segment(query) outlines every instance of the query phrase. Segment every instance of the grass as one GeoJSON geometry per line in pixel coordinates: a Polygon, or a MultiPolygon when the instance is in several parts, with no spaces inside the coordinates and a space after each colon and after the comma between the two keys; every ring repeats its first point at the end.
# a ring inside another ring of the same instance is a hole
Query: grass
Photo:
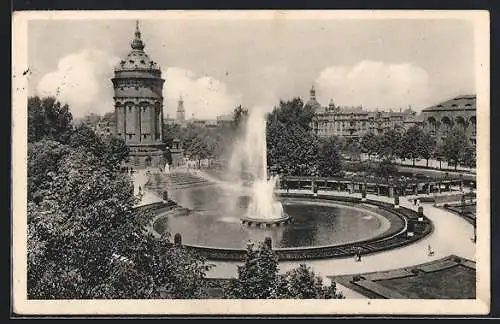
{"type": "Polygon", "coordinates": [[[429,273],[420,273],[416,276],[384,280],[378,281],[379,284],[402,293],[413,293],[424,299],[475,299],[476,281],[476,275],[474,270],[461,265],[458,265],[453,267],[446,269],[429,273]]]}

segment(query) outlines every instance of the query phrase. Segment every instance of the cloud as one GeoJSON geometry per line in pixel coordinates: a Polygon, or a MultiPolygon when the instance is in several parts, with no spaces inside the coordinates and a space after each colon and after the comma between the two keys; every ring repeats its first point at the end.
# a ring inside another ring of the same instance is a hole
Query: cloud
{"type": "Polygon", "coordinates": [[[429,88],[427,71],[415,65],[407,63],[399,64],[394,64],[372,61],[363,61],[353,66],[331,66],[322,70],[316,80],[318,100],[323,103],[328,103],[331,97],[337,105],[361,105],[368,109],[380,108],[384,109],[413,107],[423,107],[429,104],[428,100],[429,88]]]}
{"type": "MultiPolygon", "coordinates": [[[[56,70],[43,76],[37,86],[37,94],[41,96],[56,96],[59,100],[68,104],[74,117],[79,118],[92,113],[103,114],[114,110],[113,97],[113,87],[111,82],[114,67],[120,59],[100,50],[92,49],[85,49],[79,52],[68,55],[60,59],[56,70]]],[[[225,83],[207,75],[200,76],[189,70],[178,67],[169,67],[163,75],[166,80],[163,91],[165,110],[171,117],[175,116],[178,98],[182,94],[186,111],[186,117],[190,118],[193,114],[198,118],[214,118],[219,115],[231,112],[241,101],[241,94],[230,94],[225,83]]]]}
{"type": "Polygon", "coordinates": [[[163,92],[165,99],[166,112],[171,117],[175,118],[179,96],[182,96],[184,100],[184,107],[186,111],[186,118],[191,118],[194,113],[195,118],[214,118],[219,115],[231,113],[237,105],[242,104],[241,94],[236,94],[230,93],[225,83],[207,75],[198,75],[192,71],[179,67],[169,67],[165,74],[165,84],[163,92]]]}
{"type": "Polygon", "coordinates": [[[40,96],[54,96],[61,101],[66,103],[70,106],[71,112],[75,118],[83,117],[91,112],[101,114],[114,110],[113,99],[113,91],[112,84],[110,80],[113,74],[113,68],[120,58],[108,54],[102,51],[93,49],[83,49],[85,50],[65,56],[60,59],[56,70],[52,72],[45,74],[40,80],[37,87],[37,94],[40,96]]]}

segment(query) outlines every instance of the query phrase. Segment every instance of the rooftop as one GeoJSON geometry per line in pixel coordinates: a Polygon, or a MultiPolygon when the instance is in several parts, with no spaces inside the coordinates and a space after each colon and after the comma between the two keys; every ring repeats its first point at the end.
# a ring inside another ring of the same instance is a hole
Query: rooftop
{"type": "Polygon", "coordinates": [[[452,110],[476,110],[476,95],[462,95],[464,96],[459,96],[440,103],[434,106],[429,107],[422,110],[424,112],[429,111],[452,110]]]}
{"type": "Polygon", "coordinates": [[[132,49],[129,53],[126,58],[122,59],[115,68],[115,72],[129,71],[146,70],[152,70],[159,71],[160,69],[157,63],[150,59],[148,55],[144,51],[145,44],[143,42],[141,38],[141,31],[140,33],[138,21],[136,25],[135,37],[131,44],[132,49]]]}

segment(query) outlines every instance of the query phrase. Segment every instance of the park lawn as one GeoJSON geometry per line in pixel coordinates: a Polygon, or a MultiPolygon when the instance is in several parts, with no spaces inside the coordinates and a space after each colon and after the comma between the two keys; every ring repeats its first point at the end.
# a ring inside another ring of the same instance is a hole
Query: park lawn
{"type": "Polygon", "coordinates": [[[450,268],[428,273],[420,273],[416,276],[376,281],[380,284],[386,287],[400,292],[404,294],[410,292],[415,294],[424,299],[474,299],[476,288],[476,277],[475,270],[461,265],[457,265],[450,268]]]}

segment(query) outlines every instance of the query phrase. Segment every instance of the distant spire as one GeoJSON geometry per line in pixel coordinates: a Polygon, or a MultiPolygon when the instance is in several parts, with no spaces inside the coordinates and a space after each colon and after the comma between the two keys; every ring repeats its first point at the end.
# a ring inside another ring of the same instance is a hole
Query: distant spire
{"type": "Polygon", "coordinates": [[[137,50],[143,50],[145,46],[143,42],[142,42],[140,29],[139,28],[139,22],[140,21],[136,20],[136,24],[135,37],[131,44],[132,49],[137,50]]]}
{"type": "Polygon", "coordinates": [[[180,121],[184,121],[185,119],[185,110],[184,108],[182,94],[181,94],[178,101],[178,105],[176,115],[176,119],[180,121]]]}
{"type": "Polygon", "coordinates": [[[312,100],[316,100],[316,93],[315,89],[314,84],[313,84],[310,91],[310,99],[312,100]]]}

